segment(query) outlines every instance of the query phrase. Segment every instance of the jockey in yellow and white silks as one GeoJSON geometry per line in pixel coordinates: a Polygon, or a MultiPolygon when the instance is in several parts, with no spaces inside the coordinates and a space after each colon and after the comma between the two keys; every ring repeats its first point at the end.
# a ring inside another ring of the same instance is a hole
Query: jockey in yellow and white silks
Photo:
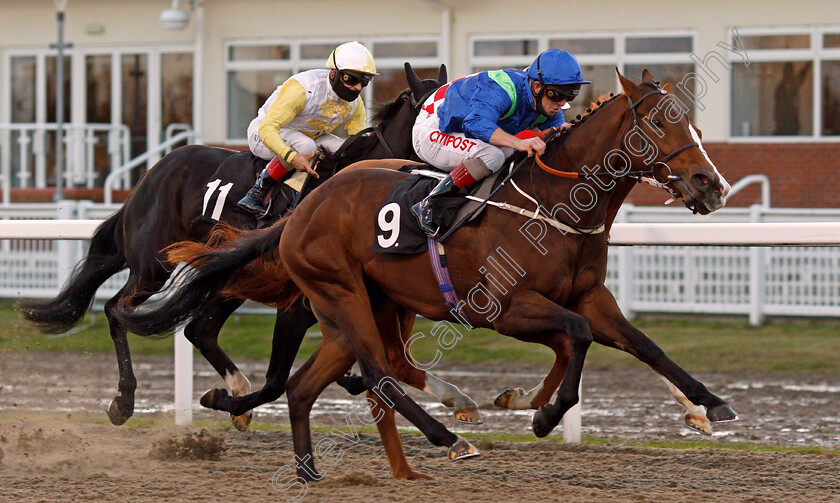
{"type": "Polygon", "coordinates": [[[260,108],[256,118],[252,120],[248,128],[248,146],[256,156],[270,161],[246,196],[237,205],[252,213],[261,214],[265,212],[262,201],[268,190],[279,180],[293,170],[308,172],[317,177],[309,164],[318,146],[329,153],[336,151],[344,140],[330,133],[342,125],[351,136],[366,127],[365,106],[359,93],[377,74],[373,57],[363,45],[357,42],[349,42],[339,46],[331,53],[325,69],[310,70],[294,75],[276,89],[260,108]]]}

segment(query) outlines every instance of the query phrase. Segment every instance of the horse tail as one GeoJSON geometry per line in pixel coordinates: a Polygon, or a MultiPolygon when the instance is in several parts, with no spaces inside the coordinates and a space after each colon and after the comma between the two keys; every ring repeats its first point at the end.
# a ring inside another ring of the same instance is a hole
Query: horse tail
{"type": "Polygon", "coordinates": [[[56,334],[66,332],[80,321],[91,304],[98,288],[108,279],[126,266],[123,237],[123,221],[125,206],[109,217],[96,228],[86,258],[76,266],[57,297],[49,300],[23,301],[18,304],[24,318],[36,324],[43,332],[56,334]]]}
{"type": "Polygon", "coordinates": [[[285,218],[266,230],[242,231],[225,224],[218,225],[209,243],[185,242],[175,243],[166,249],[167,260],[172,263],[184,262],[186,266],[173,278],[172,285],[176,289],[164,304],[146,312],[127,309],[124,302],[117,311],[117,318],[131,331],[142,336],[149,336],[169,333],[196,313],[208,302],[219,294],[227,296],[253,300],[280,308],[288,307],[302,294],[287,274],[280,260],[278,246],[286,222],[285,218]]]}

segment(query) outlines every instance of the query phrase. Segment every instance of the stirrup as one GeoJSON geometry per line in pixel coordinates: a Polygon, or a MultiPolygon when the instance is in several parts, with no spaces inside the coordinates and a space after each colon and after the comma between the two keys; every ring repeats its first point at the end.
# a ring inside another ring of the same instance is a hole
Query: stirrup
{"type": "Polygon", "coordinates": [[[417,223],[420,228],[427,236],[435,239],[439,236],[440,232],[440,225],[436,229],[432,229],[428,224],[423,221],[421,214],[423,210],[423,204],[424,202],[428,203],[426,199],[422,200],[411,207],[411,211],[414,216],[417,223]],[[415,208],[420,207],[419,210],[415,208]]]}

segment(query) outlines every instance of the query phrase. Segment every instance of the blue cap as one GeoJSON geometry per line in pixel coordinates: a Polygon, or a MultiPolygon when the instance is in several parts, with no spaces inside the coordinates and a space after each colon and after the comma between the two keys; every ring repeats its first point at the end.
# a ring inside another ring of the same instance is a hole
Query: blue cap
{"type": "Polygon", "coordinates": [[[581,68],[577,60],[572,54],[567,51],[558,49],[549,49],[540,54],[526,70],[529,77],[546,85],[585,84],[592,83],[583,79],[581,68]]]}

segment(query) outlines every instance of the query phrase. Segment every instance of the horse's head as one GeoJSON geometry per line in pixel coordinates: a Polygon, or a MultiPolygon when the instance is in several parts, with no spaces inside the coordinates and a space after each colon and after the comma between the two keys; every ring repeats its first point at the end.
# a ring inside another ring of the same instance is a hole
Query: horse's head
{"type": "Polygon", "coordinates": [[[421,81],[408,62],[405,62],[405,71],[406,77],[411,93],[411,101],[413,106],[418,109],[432,92],[441,86],[447,83],[447,71],[445,65],[441,64],[437,79],[426,79],[421,81]]]}
{"type": "Polygon", "coordinates": [[[662,88],[651,73],[644,69],[642,84],[635,83],[617,71],[624,95],[628,98],[632,120],[622,139],[624,150],[637,159],[641,158],[646,166],[653,166],[651,183],[671,192],[675,198],[680,198],[690,210],[704,214],[708,214],[724,206],[731,187],[718,171],[702,146],[700,131],[691,123],[680,101],[671,93],[668,85],[662,88]]]}

